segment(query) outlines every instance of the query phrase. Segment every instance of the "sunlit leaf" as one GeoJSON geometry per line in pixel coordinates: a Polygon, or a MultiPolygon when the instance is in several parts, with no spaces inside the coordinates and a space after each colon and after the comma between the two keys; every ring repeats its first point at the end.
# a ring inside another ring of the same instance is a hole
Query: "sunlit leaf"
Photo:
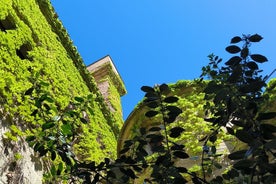
{"type": "Polygon", "coordinates": [[[43,131],[44,130],[49,129],[55,126],[55,123],[51,122],[46,122],[48,123],[44,123],[42,126],[43,131]]]}

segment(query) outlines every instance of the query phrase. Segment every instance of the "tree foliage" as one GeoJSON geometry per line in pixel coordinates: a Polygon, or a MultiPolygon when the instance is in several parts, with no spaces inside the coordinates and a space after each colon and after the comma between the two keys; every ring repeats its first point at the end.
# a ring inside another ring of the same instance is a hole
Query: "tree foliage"
{"type": "Polygon", "coordinates": [[[108,183],[125,183],[136,180],[146,183],[174,184],[191,182],[196,183],[274,183],[276,179],[276,165],[275,161],[276,151],[276,127],[272,120],[276,118],[276,112],[267,111],[263,105],[269,100],[269,96],[264,95],[267,80],[269,76],[262,76],[259,64],[267,62],[267,58],[260,54],[252,54],[249,49],[252,43],[261,41],[262,37],[256,34],[252,35],[235,36],[231,40],[231,45],[226,47],[226,51],[234,55],[222,65],[222,59],[213,54],[209,55],[210,64],[202,69],[201,79],[196,81],[199,86],[205,76],[210,79],[204,89],[206,103],[204,107],[205,111],[205,121],[210,123],[209,131],[203,138],[198,140],[202,146],[200,172],[193,172],[184,164],[187,159],[191,158],[186,149],[185,142],[178,139],[186,131],[184,127],[176,123],[183,110],[175,104],[180,99],[171,93],[171,89],[167,84],[157,85],[153,87],[144,86],[140,89],[146,94],[143,103],[150,109],[144,114],[148,118],[158,122],[149,127],[140,127],[139,133],[130,140],[125,141],[119,157],[115,160],[105,159],[99,163],[93,162],[84,162],[75,155],[72,145],[78,136],[80,124],[89,123],[89,119],[85,115],[87,110],[93,111],[89,106],[90,95],[85,98],[75,97],[66,110],[62,112],[52,106],[54,100],[46,93],[42,92],[34,95],[34,92],[40,92],[37,86],[31,87],[24,95],[33,97],[36,108],[31,115],[41,122],[40,127],[34,127],[31,134],[26,139],[40,157],[49,156],[54,163],[49,174],[54,178],[61,178],[73,182],[80,182],[90,184],[98,183],[104,181],[108,183]],[[226,168],[220,164],[221,155],[217,153],[217,146],[216,142],[223,131],[232,136],[234,140],[239,141],[240,147],[227,155],[231,165],[226,168]],[[219,174],[214,174],[215,170],[219,170],[219,174]]]}

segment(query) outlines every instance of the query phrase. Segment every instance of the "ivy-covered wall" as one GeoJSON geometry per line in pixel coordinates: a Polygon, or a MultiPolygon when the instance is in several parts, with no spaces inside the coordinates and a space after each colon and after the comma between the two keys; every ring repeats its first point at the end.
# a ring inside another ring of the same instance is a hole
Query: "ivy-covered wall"
{"type": "MultiPolygon", "coordinates": [[[[5,117],[5,130],[2,136],[3,140],[7,140],[14,144],[15,142],[24,138],[28,133],[26,124],[30,123],[35,125],[35,118],[31,115],[35,108],[30,101],[31,99],[26,100],[24,96],[25,92],[33,86],[38,81],[44,81],[51,85],[45,85],[46,90],[55,101],[58,109],[66,109],[70,101],[76,96],[86,96],[92,93],[93,100],[90,105],[93,109],[93,114],[89,114],[89,123],[83,125],[82,129],[81,138],[75,146],[76,152],[85,160],[92,160],[99,161],[105,157],[116,158],[116,145],[119,127],[118,123],[122,118],[115,117],[109,110],[92,76],[88,71],[62,24],[58,19],[56,13],[48,0],[0,0],[0,88],[0,110],[1,117],[5,117]],[[17,133],[11,130],[13,126],[18,129],[17,133]]],[[[10,151],[10,158],[15,154],[10,151]]],[[[1,164],[0,168],[4,168],[1,164]]]]}

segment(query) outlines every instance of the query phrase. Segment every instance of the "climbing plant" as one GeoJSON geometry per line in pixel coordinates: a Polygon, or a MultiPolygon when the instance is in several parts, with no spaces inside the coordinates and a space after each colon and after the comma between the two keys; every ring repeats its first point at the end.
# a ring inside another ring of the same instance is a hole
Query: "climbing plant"
{"type": "Polygon", "coordinates": [[[267,80],[273,75],[262,76],[259,64],[267,62],[267,58],[263,55],[251,53],[249,48],[251,44],[263,40],[259,34],[238,36],[231,39],[231,45],[226,47],[226,51],[234,55],[223,64],[221,58],[212,54],[208,56],[210,61],[209,65],[202,69],[201,79],[194,81],[199,85],[203,85],[204,98],[205,122],[209,128],[204,137],[198,138],[198,143],[202,147],[199,168],[198,172],[191,171],[185,162],[191,158],[186,149],[185,140],[179,139],[186,130],[181,123],[177,123],[181,117],[183,110],[177,106],[178,97],[172,93],[168,84],[157,85],[153,87],[145,86],[141,88],[145,95],[143,102],[149,109],[145,114],[148,119],[147,124],[140,127],[138,133],[131,140],[126,140],[118,158],[114,160],[106,157],[100,164],[93,161],[84,161],[75,154],[72,144],[78,140],[78,132],[81,124],[86,124],[93,115],[93,109],[89,106],[92,96],[82,97],[76,97],[68,104],[68,108],[61,111],[53,106],[54,101],[50,95],[40,90],[40,85],[32,87],[24,94],[33,98],[36,108],[32,114],[40,123],[33,128],[30,134],[26,139],[39,155],[51,157],[52,161],[56,163],[51,165],[49,172],[50,179],[60,178],[67,181],[93,184],[102,182],[111,183],[125,183],[135,180],[146,183],[174,184],[191,182],[196,183],[276,183],[276,165],[275,161],[276,151],[276,128],[275,124],[276,112],[268,111],[266,107],[270,100],[269,91],[274,91],[275,86],[271,85],[267,88],[267,80]],[[219,144],[215,144],[221,136],[221,134],[229,134],[233,142],[237,142],[235,147],[225,159],[217,152],[219,144]],[[229,168],[221,165],[221,159],[228,160],[229,168]],[[89,116],[85,111],[91,111],[89,116]],[[36,96],[33,92],[39,92],[36,96]],[[208,81],[204,81],[207,77],[208,81]]]}

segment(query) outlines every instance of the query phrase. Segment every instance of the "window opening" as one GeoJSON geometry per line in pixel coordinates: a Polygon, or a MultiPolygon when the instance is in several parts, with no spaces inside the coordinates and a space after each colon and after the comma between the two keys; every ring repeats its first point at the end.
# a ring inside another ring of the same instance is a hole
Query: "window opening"
{"type": "Polygon", "coordinates": [[[28,54],[28,52],[32,50],[32,48],[30,44],[28,43],[23,44],[18,50],[17,48],[16,52],[17,56],[23,60],[23,59],[27,59],[31,61],[32,61],[32,56],[31,58],[28,54]]]}
{"type": "Polygon", "coordinates": [[[12,30],[16,29],[16,25],[13,18],[11,17],[13,16],[8,15],[5,19],[1,20],[0,21],[0,27],[1,31],[7,32],[5,31],[7,30],[12,30]]]}

